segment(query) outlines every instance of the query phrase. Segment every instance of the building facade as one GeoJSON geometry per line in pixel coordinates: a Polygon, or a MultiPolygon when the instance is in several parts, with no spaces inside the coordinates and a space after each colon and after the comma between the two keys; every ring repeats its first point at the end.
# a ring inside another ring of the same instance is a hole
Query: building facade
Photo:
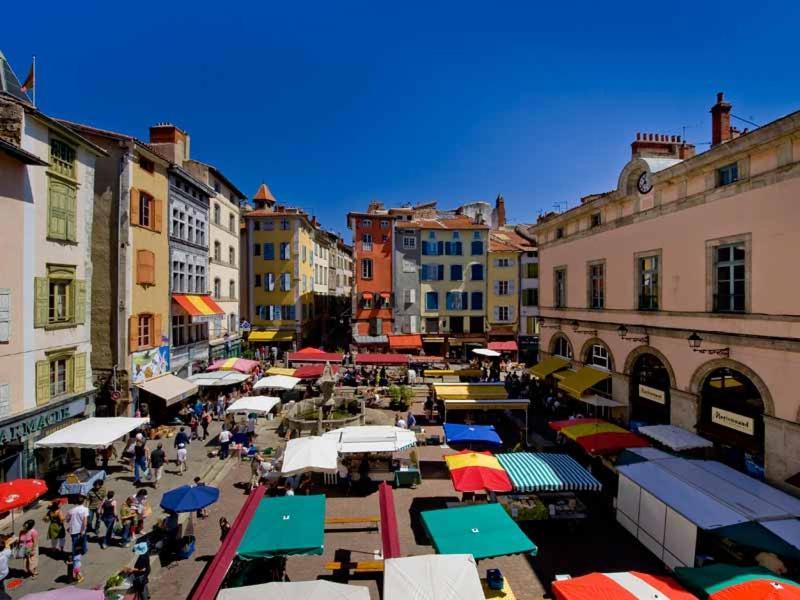
{"type": "Polygon", "coordinates": [[[420,229],[404,227],[407,221],[399,220],[395,223],[394,244],[393,287],[395,291],[394,322],[394,334],[419,334],[421,330],[420,323],[421,314],[420,277],[420,229]]]}
{"type": "Polygon", "coordinates": [[[746,133],[730,127],[730,106],[720,94],[712,110],[712,148],[700,154],[677,137],[658,134],[638,135],[632,146],[632,157],[622,170],[615,190],[586,198],[572,211],[544,216],[530,231],[539,244],[540,275],[546,283],[541,289],[541,357],[556,355],[608,374],[588,392],[606,396],[623,404],[616,414],[634,423],[669,423],[695,431],[714,442],[717,457],[734,466],[757,474],[762,466],[769,481],[787,487],[786,479],[800,471],[800,402],[796,393],[800,368],[800,320],[791,260],[800,248],[800,214],[793,203],[800,193],[800,111],[746,133]]]}
{"type": "Polygon", "coordinates": [[[489,250],[487,260],[487,307],[488,335],[489,342],[516,342],[519,329],[521,296],[520,289],[520,267],[524,241],[514,231],[498,229],[490,231],[489,250]]]}
{"type": "MultiPolygon", "coordinates": [[[[534,240],[525,238],[528,243],[529,247],[524,249],[520,256],[520,320],[518,338],[518,343],[521,360],[529,364],[535,362],[538,354],[539,324],[539,261],[538,252],[534,240]]],[[[524,237],[529,227],[517,226],[516,231],[524,237]]]]}
{"type": "Polygon", "coordinates": [[[0,82],[0,204],[3,214],[0,237],[0,247],[7,260],[3,261],[0,288],[0,480],[8,481],[22,477],[44,477],[63,466],[69,458],[67,449],[34,450],[35,442],[61,426],[93,414],[94,387],[91,369],[91,296],[92,258],[91,249],[95,160],[105,152],[68,127],[34,109],[1,53],[0,68],[4,72],[0,82]]]}

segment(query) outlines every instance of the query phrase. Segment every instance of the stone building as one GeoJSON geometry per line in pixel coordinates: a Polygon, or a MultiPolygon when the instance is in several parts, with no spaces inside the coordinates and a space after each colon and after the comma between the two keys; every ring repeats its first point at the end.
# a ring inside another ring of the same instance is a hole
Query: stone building
{"type": "Polygon", "coordinates": [[[730,125],[731,106],[720,93],[711,111],[712,148],[700,154],[675,135],[637,134],[630,160],[620,172],[615,190],[587,197],[574,209],[541,218],[528,232],[538,241],[540,266],[541,357],[558,356],[576,367],[589,366],[593,370],[578,374],[561,373],[578,385],[564,386],[586,397],[602,396],[620,403],[614,414],[633,423],[669,423],[695,431],[714,442],[717,458],[756,474],[763,468],[769,481],[788,487],[786,479],[800,471],[800,401],[796,392],[800,381],[800,312],[793,260],[800,250],[800,214],[795,203],[800,194],[800,111],[750,131],[739,132],[730,125]]]}
{"type": "Polygon", "coordinates": [[[397,220],[395,227],[394,261],[393,270],[393,287],[395,291],[394,324],[394,334],[419,334],[421,330],[420,321],[421,312],[420,307],[420,245],[419,228],[405,228],[407,221],[397,220]]]}

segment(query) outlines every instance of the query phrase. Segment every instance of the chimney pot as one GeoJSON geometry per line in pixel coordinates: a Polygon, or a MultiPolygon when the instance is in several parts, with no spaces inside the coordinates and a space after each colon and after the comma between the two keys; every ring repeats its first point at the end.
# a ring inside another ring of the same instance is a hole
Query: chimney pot
{"type": "Polygon", "coordinates": [[[636,135],[636,139],[638,142],[641,138],[641,133],[639,132],[638,131],[636,135]]]}
{"type": "Polygon", "coordinates": [[[719,103],[723,101],[724,97],[724,93],[722,92],[717,92],[717,102],[719,103]]]}

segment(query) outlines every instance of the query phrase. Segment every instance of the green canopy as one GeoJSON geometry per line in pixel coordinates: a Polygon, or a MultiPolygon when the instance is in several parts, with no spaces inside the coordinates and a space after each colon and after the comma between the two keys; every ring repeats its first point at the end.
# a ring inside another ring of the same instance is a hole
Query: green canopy
{"type": "Polygon", "coordinates": [[[476,560],[485,558],[522,553],[536,554],[539,549],[532,543],[499,503],[490,503],[421,512],[421,516],[424,526],[438,554],[472,554],[476,560]]]}
{"type": "Polygon", "coordinates": [[[763,597],[758,591],[762,585],[764,589],[770,590],[770,582],[776,582],[787,585],[792,589],[800,589],[797,583],[787,579],[779,577],[765,568],[758,566],[738,566],[722,563],[719,563],[700,568],[676,567],[674,571],[676,578],[686,587],[703,598],[712,597],[716,594],[725,591],[729,591],[728,598],[756,598],[763,597]],[[739,594],[733,594],[733,588],[739,588],[739,594]]]}
{"type": "Polygon", "coordinates": [[[307,496],[288,496],[263,499],[253,517],[237,550],[238,557],[249,559],[296,555],[321,555],[323,551],[325,504],[325,495],[311,495],[307,496]]]}

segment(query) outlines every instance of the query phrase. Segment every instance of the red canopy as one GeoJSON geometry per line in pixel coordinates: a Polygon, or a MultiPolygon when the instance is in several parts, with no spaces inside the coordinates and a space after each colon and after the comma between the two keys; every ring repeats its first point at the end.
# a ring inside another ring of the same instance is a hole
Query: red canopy
{"type": "Polygon", "coordinates": [[[313,352],[299,352],[289,353],[288,358],[289,362],[323,363],[327,362],[336,363],[341,363],[343,356],[342,354],[334,353],[330,353],[316,350],[313,352]]]}
{"type": "Polygon", "coordinates": [[[28,505],[47,492],[47,486],[44,481],[36,479],[17,479],[8,482],[0,483],[0,512],[5,512],[28,505]]]}
{"type": "Polygon", "coordinates": [[[463,450],[446,457],[454,489],[461,492],[481,492],[485,491],[504,492],[510,492],[513,488],[509,476],[502,466],[490,451],[479,452],[470,450],[463,450]]]}
{"type": "MultiPolygon", "coordinates": [[[[321,377],[325,366],[324,364],[312,364],[310,365],[303,365],[295,369],[293,376],[302,379],[315,379],[321,377]]],[[[331,365],[332,371],[335,375],[339,370],[339,365],[331,365]]]]}
{"type": "Polygon", "coordinates": [[[612,454],[628,448],[637,448],[651,446],[647,440],[640,436],[630,432],[606,432],[582,436],[575,441],[589,454],[598,455],[612,454]]]}
{"type": "Polygon", "coordinates": [[[384,559],[397,558],[401,556],[401,552],[399,538],[399,532],[393,495],[393,488],[383,481],[379,487],[380,529],[384,559]]]}
{"type": "Polygon", "coordinates": [[[420,335],[416,334],[409,334],[405,335],[388,335],[389,348],[393,350],[406,349],[404,350],[412,349],[416,350],[422,348],[422,339],[420,335]]]}
{"type": "Polygon", "coordinates": [[[355,364],[361,364],[384,365],[407,365],[409,361],[409,357],[404,354],[384,354],[358,353],[355,358],[355,364]]]}
{"type": "Polygon", "coordinates": [[[301,355],[311,355],[325,353],[325,351],[321,349],[313,347],[305,347],[294,353],[296,354],[301,355]]]}
{"type": "Polygon", "coordinates": [[[662,597],[671,600],[696,600],[695,596],[682,587],[678,581],[668,576],[657,576],[633,571],[621,573],[592,573],[587,575],[566,580],[552,582],[552,589],[555,600],[635,600],[647,597],[651,597],[649,592],[641,593],[643,588],[652,588],[661,595],[653,593],[653,598],[662,597]]]}
{"type": "Polygon", "coordinates": [[[253,489],[233,523],[230,530],[217,551],[191,596],[191,600],[214,600],[236,555],[238,547],[266,491],[266,486],[260,485],[253,489]]]}
{"type": "Polygon", "coordinates": [[[556,431],[560,431],[562,428],[582,424],[587,424],[600,423],[604,421],[602,419],[592,418],[575,418],[577,419],[561,420],[555,421],[551,421],[548,425],[552,430],[556,431]]]}
{"type": "Polygon", "coordinates": [[[518,347],[516,341],[497,341],[489,342],[488,347],[489,349],[497,351],[517,351],[518,347]]]}

